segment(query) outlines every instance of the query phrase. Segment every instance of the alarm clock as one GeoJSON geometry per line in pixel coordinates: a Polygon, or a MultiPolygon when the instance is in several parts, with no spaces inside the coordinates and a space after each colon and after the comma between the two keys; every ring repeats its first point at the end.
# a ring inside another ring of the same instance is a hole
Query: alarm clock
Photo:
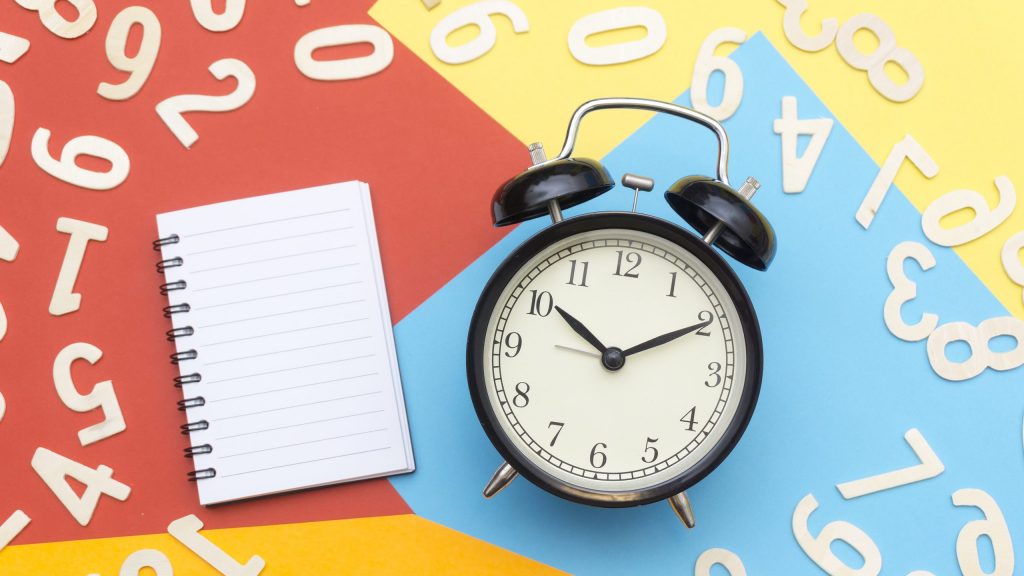
{"type": "Polygon", "coordinates": [[[469,390],[477,416],[490,441],[505,460],[484,489],[490,499],[520,474],[550,493],[575,502],[606,507],[636,506],[667,499],[682,521],[691,529],[696,521],[686,490],[714,470],[732,450],[752,417],[761,384],[763,356],[759,324],[749,296],[732,269],[713,247],[747,266],[766,271],[776,252],[775,233],[766,219],[748,200],[760,185],[751,177],[736,191],[727,181],[728,137],[721,123],[703,113],[669,103],[634,98],[609,98],[587,101],[572,115],[560,155],[547,161],[540,143],[529,146],[534,165],[504,183],[493,196],[492,213],[496,227],[550,214],[553,224],[527,240],[504,260],[486,285],[474,311],[468,336],[467,363],[469,390]],[[718,137],[717,177],[685,176],[667,189],[665,200],[701,237],[665,220],[636,212],[636,196],[655,187],[652,179],[626,173],[621,182],[634,191],[632,212],[599,212],[563,219],[561,209],[581,204],[615,187],[609,172],[596,160],[570,157],[583,116],[600,109],[639,109],[671,114],[707,127],[718,137]]]}

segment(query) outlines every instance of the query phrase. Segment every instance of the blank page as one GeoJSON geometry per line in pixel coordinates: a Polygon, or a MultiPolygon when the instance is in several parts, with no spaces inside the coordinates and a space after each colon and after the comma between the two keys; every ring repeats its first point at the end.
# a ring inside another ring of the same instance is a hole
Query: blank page
{"type": "Polygon", "coordinates": [[[196,472],[215,470],[215,477],[197,480],[200,502],[205,505],[302,488],[413,471],[414,465],[368,186],[361,182],[350,182],[215,204],[157,215],[160,238],[177,237],[178,241],[161,247],[164,260],[181,259],[181,265],[165,269],[166,283],[185,282],[186,287],[168,292],[170,306],[188,304],[188,311],[170,315],[177,333],[193,333],[174,339],[178,353],[197,357],[180,361],[181,376],[200,375],[200,382],[182,384],[185,399],[192,405],[184,412],[193,427],[209,427],[190,432],[192,446],[213,451],[194,456],[196,472]]]}

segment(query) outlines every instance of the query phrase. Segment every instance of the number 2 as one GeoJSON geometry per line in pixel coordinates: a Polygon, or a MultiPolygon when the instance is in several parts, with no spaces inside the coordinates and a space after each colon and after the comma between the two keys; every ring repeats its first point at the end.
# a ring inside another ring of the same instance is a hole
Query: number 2
{"type": "Polygon", "coordinates": [[[218,80],[223,80],[230,76],[239,82],[233,93],[221,96],[187,95],[174,96],[159,103],[156,107],[157,113],[179,141],[188,149],[198,140],[199,135],[182,117],[183,113],[195,111],[220,112],[235,110],[246,104],[254,94],[256,86],[256,79],[251,69],[243,61],[228,58],[216,61],[209,68],[210,73],[218,80]]]}

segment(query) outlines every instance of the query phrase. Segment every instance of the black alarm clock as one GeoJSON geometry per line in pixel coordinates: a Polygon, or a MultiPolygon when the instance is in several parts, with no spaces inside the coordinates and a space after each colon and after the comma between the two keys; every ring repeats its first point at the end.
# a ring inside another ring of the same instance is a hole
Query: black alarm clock
{"type": "Polygon", "coordinates": [[[757,270],[767,270],[777,249],[772,226],[748,200],[759,186],[752,177],[736,192],[727,183],[728,136],[719,122],[701,113],[669,103],[643,99],[609,98],[586,102],[572,116],[563,148],[556,158],[547,161],[539,143],[529,147],[534,165],[505,183],[496,191],[492,206],[494,224],[499,227],[550,214],[554,224],[530,238],[503,261],[485,287],[472,318],[467,347],[468,388],[480,423],[504,461],[483,492],[490,498],[520,474],[555,495],[584,504],[608,507],[635,506],[666,499],[689,528],[696,522],[685,490],[709,474],[731,452],[751,418],[761,386],[763,355],[758,320],[748,294],[731,268],[712,247],[757,270]],[[643,109],[675,115],[712,129],[719,140],[717,178],[690,175],[675,182],[665,194],[666,201],[701,237],[665,220],[636,212],[636,194],[653,189],[652,179],[626,174],[622,184],[634,190],[633,212],[599,212],[563,219],[561,210],[593,199],[616,185],[607,170],[596,160],[571,157],[581,119],[591,111],[610,108],[643,109]]]}

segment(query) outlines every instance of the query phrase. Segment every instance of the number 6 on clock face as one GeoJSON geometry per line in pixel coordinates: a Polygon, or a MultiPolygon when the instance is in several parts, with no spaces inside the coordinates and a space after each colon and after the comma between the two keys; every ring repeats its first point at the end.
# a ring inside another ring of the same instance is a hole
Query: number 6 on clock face
{"type": "Polygon", "coordinates": [[[542,232],[509,258],[490,283],[475,315],[469,341],[482,343],[470,358],[475,405],[485,428],[508,462],[514,462],[518,471],[546,489],[573,500],[607,506],[621,506],[657,500],[681,491],[710,471],[731,448],[751,411],[760,369],[760,342],[754,313],[731,272],[714,255],[707,257],[698,239],[652,223],[636,214],[596,214],[577,218],[542,232]]]}

